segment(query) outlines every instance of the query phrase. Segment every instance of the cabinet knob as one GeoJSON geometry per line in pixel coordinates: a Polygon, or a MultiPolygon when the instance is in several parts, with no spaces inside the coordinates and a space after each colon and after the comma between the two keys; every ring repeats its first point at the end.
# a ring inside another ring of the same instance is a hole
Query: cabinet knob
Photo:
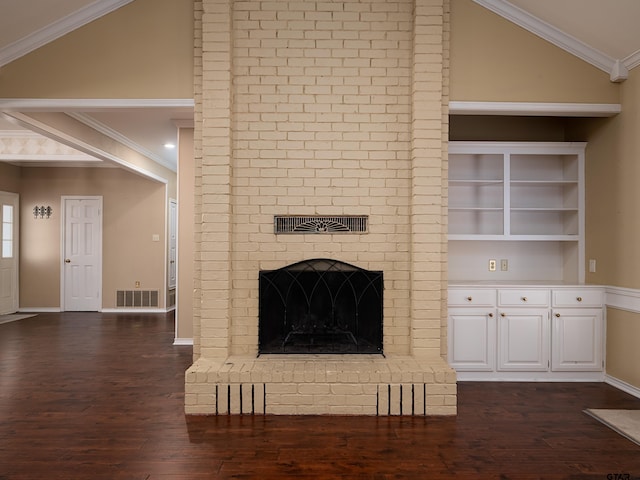
{"type": "Polygon", "coordinates": [[[489,318],[493,318],[494,314],[493,316],[493,313],[490,313],[488,314],[489,318]]]}
{"type": "Polygon", "coordinates": [[[521,299],[523,302],[527,302],[527,297],[521,297],[521,299]]]}
{"type": "Polygon", "coordinates": [[[505,317],[505,313],[501,313],[501,315],[500,313],[501,317],[505,317]]]}
{"type": "Polygon", "coordinates": [[[579,302],[582,302],[582,297],[578,297],[575,299],[579,302]]]}
{"type": "Polygon", "coordinates": [[[558,319],[561,315],[560,313],[556,313],[555,315],[558,319]]]}
{"type": "Polygon", "coordinates": [[[468,298],[467,296],[467,301],[471,302],[472,301],[472,297],[470,295],[468,298]]]}

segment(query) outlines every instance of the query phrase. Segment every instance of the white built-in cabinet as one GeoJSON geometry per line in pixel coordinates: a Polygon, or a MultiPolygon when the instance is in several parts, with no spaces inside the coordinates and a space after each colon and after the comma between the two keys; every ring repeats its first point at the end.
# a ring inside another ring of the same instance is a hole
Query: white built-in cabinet
{"type": "Polygon", "coordinates": [[[551,335],[554,337],[551,368],[557,371],[597,371],[603,369],[604,331],[603,311],[604,295],[603,290],[599,288],[587,290],[583,288],[553,290],[551,323],[552,327],[551,335]]]}
{"type": "Polygon", "coordinates": [[[448,358],[461,380],[603,380],[603,305],[604,295],[601,287],[584,285],[584,143],[482,142],[449,142],[449,279],[448,358]],[[495,271],[489,268],[490,261],[495,261],[495,271]]]}
{"type": "Polygon", "coordinates": [[[584,380],[595,381],[603,379],[603,305],[604,295],[602,287],[594,286],[465,286],[449,286],[449,325],[448,340],[449,362],[456,370],[460,380],[584,380]]]}

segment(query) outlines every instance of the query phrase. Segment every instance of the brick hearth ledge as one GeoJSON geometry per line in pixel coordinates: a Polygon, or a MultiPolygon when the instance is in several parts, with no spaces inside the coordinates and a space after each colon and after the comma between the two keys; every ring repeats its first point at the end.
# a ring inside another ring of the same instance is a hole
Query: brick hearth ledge
{"type": "Polygon", "coordinates": [[[384,357],[380,355],[285,355],[263,355],[259,357],[233,356],[220,361],[200,357],[186,372],[187,392],[184,406],[187,414],[266,414],[399,415],[456,415],[456,374],[442,358],[423,359],[407,356],[384,357]]]}

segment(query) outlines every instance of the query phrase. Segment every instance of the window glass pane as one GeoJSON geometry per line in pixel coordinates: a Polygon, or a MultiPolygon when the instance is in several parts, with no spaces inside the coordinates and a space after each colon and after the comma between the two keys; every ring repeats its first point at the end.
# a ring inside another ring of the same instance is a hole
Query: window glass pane
{"type": "Polygon", "coordinates": [[[2,258],[13,258],[13,205],[2,205],[2,258]]]}
{"type": "Polygon", "coordinates": [[[10,240],[13,238],[12,235],[12,224],[10,223],[3,223],[2,228],[2,239],[5,240],[10,240]]]}
{"type": "Polygon", "coordinates": [[[11,240],[7,241],[3,240],[2,243],[2,257],[5,258],[11,258],[13,257],[13,253],[12,249],[13,243],[11,240]]]}
{"type": "Polygon", "coordinates": [[[11,205],[3,205],[3,222],[13,223],[13,206],[11,205]]]}

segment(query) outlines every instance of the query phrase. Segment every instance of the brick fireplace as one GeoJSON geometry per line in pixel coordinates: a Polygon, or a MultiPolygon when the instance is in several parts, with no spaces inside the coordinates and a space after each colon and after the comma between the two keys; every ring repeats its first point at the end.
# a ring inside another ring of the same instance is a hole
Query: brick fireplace
{"type": "Polygon", "coordinates": [[[196,233],[194,333],[194,362],[186,374],[185,411],[190,414],[285,414],[450,415],[456,413],[456,377],[446,361],[446,278],[448,90],[448,0],[196,0],[196,233]],[[382,353],[259,355],[259,274],[316,258],[331,259],[368,271],[383,272],[382,353]],[[278,235],[274,230],[274,217],[281,216],[362,216],[368,219],[367,231],[350,234],[325,232],[315,235],[278,235]]]}

